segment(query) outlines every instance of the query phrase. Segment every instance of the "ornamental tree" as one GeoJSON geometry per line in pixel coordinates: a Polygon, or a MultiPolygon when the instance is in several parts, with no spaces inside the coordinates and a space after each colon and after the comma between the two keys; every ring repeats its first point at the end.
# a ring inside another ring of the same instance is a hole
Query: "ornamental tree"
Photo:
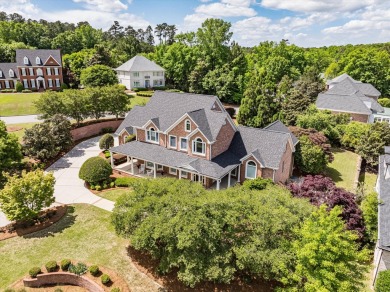
{"type": "Polygon", "coordinates": [[[158,270],[162,273],[167,273],[173,270],[177,272],[178,279],[191,287],[202,281],[211,281],[229,283],[235,276],[244,274],[249,278],[261,277],[265,279],[281,279],[285,266],[291,266],[294,258],[291,248],[292,241],[297,238],[294,229],[312,212],[312,207],[304,200],[293,198],[282,187],[269,185],[266,189],[260,191],[247,189],[240,186],[221,191],[207,191],[200,185],[184,180],[166,178],[154,180],[141,180],[134,187],[134,192],[123,195],[116,203],[112,217],[112,221],[118,234],[130,239],[134,248],[148,253],[158,260],[158,270]]]}
{"type": "Polygon", "coordinates": [[[286,276],[285,283],[289,283],[293,288],[304,291],[360,291],[364,286],[365,274],[367,270],[365,263],[369,258],[367,250],[360,250],[356,240],[358,236],[354,232],[344,230],[344,222],[340,218],[342,211],[342,207],[336,207],[328,212],[326,206],[322,205],[317,211],[313,212],[311,216],[305,221],[302,227],[298,232],[299,239],[295,240],[293,246],[296,256],[296,262],[292,272],[290,270],[286,276]]]}
{"type": "Polygon", "coordinates": [[[46,174],[41,170],[37,170],[33,172],[23,172],[20,178],[18,175],[11,176],[7,175],[8,180],[4,188],[0,192],[0,208],[5,214],[9,220],[26,220],[35,218],[43,208],[49,207],[55,200],[54,195],[54,189],[55,179],[52,173],[46,174]]]}
{"type": "Polygon", "coordinates": [[[116,73],[110,67],[103,65],[94,65],[92,66],[82,70],[81,72],[80,81],[81,84],[87,87],[99,87],[117,84],[118,83],[118,79],[116,73]]]}
{"type": "Polygon", "coordinates": [[[361,142],[363,136],[369,128],[370,126],[369,124],[353,121],[352,121],[344,127],[344,131],[343,135],[341,139],[341,143],[343,146],[351,148],[356,149],[361,142]]]}
{"type": "Polygon", "coordinates": [[[106,150],[114,146],[114,137],[110,134],[106,134],[102,136],[99,141],[99,148],[102,150],[106,150]]]}
{"type": "Polygon", "coordinates": [[[330,210],[336,206],[342,206],[342,218],[346,224],[346,229],[356,231],[361,241],[364,237],[365,229],[362,212],[356,202],[354,194],[351,193],[341,188],[336,187],[331,178],[319,175],[314,176],[310,175],[303,177],[302,181],[298,183],[297,182],[291,183],[288,186],[293,196],[303,198],[308,198],[313,205],[319,206],[323,204],[327,205],[330,210]]]}
{"type": "Polygon", "coordinates": [[[18,141],[18,138],[13,134],[8,133],[4,121],[0,121],[0,174],[4,171],[9,171],[15,168],[20,162],[23,157],[21,150],[21,146],[18,141]]]}
{"type": "Polygon", "coordinates": [[[295,153],[297,167],[304,173],[317,174],[321,173],[324,171],[328,161],[322,148],[314,144],[310,140],[307,136],[301,136],[299,139],[300,142],[297,148],[296,155],[295,153]]]}

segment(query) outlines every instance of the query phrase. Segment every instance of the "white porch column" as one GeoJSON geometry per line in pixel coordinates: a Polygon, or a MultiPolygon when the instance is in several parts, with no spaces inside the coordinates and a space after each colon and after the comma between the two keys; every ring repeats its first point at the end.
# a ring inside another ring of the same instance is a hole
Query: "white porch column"
{"type": "Polygon", "coordinates": [[[135,175],[134,174],[134,166],[133,157],[131,157],[131,174],[135,175]]]}
{"type": "Polygon", "coordinates": [[[156,163],[154,163],[154,178],[156,179],[157,176],[156,173],[157,170],[156,163]]]}
{"type": "Polygon", "coordinates": [[[110,150],[110,155],[111,167],[114,168],[114,161],[113,154],[110,150]]]}
{"type": "Polygon", "coordinates": [[[228,183],[227,188],[231,187],[231,170],[228,174],[228,183]]]}
{"type": "Polygon", "coordinates": [[[219,190],[220,190],[220,184],[221,180],[219,179],[218,178],[217,183],[216,189],[219,190]]]}
{"type": "Polygon", "coordinates": [[[127,164],[129,161],[129,156],[127,156],[127,164]]]}
{"type": "Polygon", "coordinates": [[[240,183],[241,179],[240,181],[241,175],[241,163],[238,167],[237,184],[238,183],[240,183]]]}
{"type": "Polygon", "coordinates": [[[179,179],[181,179],[181,170],[179,168],[179,179]]]}

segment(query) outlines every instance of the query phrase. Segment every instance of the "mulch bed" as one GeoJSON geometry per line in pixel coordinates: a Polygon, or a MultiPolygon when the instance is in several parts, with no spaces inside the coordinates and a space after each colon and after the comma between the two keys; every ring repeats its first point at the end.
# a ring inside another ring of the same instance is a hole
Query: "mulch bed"
{"type": "Polygon", "coordinates": [[[209,282],[205,282],[197,285],[193,288],[189,288],[177,279],[177,271],[173,271],[166,275],[161,275],[156,272],[157,271],[158,261],[153,259],[149,254],[136,250],[132,247],[128,245],[128,254],[136,268],[148,276],[169,291],[195,291],[234,292],[239,291],[260,292],[273,291],[278,286],[276,281],[266,281],[262,279],[255,279],[248,283],[238,278],[234,280],[229,284],[221,284],[209,282]]]}
{"type": "Polygon", "coordinates": [[[11,126],[7,126],[7,132],[15,132],[19,131],[23,129],[24,128],[19,126],[15,126],[9,125],[11,126]]]}
{"type": "Polygon", "coordinates": [[[24,227],[23,222],[14,222],[4,227],[0,228],[0,241],[8,239],[13,237],[26,235],[47,228],[53,224],[59,221],[67,212],[67,205],[61,205],[42,211],[39,216],[40,217],[51,212],[55,213],[49,218],[45,218],[43,222],[35,222],[35,224],[31,226],[24,227]]]}

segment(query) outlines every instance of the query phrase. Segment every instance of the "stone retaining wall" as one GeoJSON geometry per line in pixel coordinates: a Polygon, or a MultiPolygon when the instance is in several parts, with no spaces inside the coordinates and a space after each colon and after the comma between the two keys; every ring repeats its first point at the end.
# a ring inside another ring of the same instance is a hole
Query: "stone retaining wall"
{"type": "Polygon", "coordinates": [[[78,276],[74,274],[66,272],[56,272],[52,273],[41,274],[37,275],[37,278],[31,279],[27,278],[23,280],[24,286],[32,288],[40,287],[48,285],[65,284],[72,285],[84,288],[91,292],[104,292],[104,289],[98,285],[98,284],[84,276],[78,276]]]}
{"type": "Polygon", "coordinates": [[[121,120],[114,120],[101,122],[78,128],[71,130],[71,134],[74,141],[76,141],[91,137],[100,134],[102,129],[105,128],[111,128],[115,131],[119,126],[122,123],[123,119],[119,119],[121,120]]]}

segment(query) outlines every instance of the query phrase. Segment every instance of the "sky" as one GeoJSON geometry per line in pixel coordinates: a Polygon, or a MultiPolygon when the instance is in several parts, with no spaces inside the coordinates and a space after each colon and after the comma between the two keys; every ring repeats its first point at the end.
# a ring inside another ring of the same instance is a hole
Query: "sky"
{"type": "Polygon", "coordinates": [[[18,13],[27,18],[55,21],[57,20],[76,23],[82,21],[87,21],[96,28],[108,29],[115,19],[123,26],[131,25],[135,28],[146,28],[149,24],[154,28],[156,24],[162,23],[175,24],[180,32],[195,31],[206,18],[221,18],[232,23],[233,39],[243,46],[253,46],[262,41],[279,41],[283,39],[288,39],[290,43],[305,47],[314,47],[334,45],[386,42],[390,42],[390,0],[0,0],[0,10],[9,13],[18,13]]]}

